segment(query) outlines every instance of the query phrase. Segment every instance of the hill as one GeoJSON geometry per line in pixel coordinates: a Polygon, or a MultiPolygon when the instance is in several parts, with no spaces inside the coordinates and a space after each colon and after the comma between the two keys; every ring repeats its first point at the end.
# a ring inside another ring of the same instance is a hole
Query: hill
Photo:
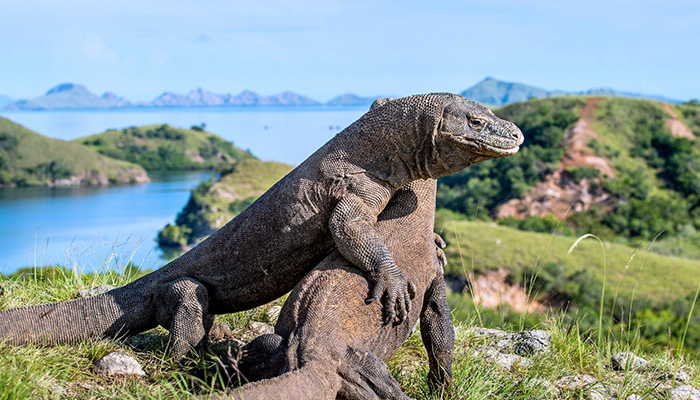
{"type": "Polygon", "coordinates": [[[127,106],[132,105],[124,99],[108,92],[101,97],[92,93],[83,85],[71,83],[63,83],[49,90],[45,95],[29,100],[21,100],[7,106],[5,109],[10,110],[44,110],[67,109],[102,109],[127,106]]]}
{"type": "Polygon", "coordinates": [[[120,183],[140,183],[148,181],[148,176],[142,167],[126,162],[109,158],[79,144],[48,138],[4,118],[0,118],[0,186],[56,186],[101,185],[120,183]]]}
{"type": "Polygon", "coordinates": [[[175,220],[175,225],[168,224],[158,235],[158,243],[163,247],[173,247],[185,249],[195,244],[209,235],[222,226],[254,201],[271,186],[294,168],[293,166],[271,161],[264,162],[254,158],[247,158],[236,164],[231,172],[221,176],[218,182],[204,182],[191,192],[190,198],[175,220]]]}
{"type": "Polygon", "coordinates": [[[495,106],[501,106],[523,101],[533,98],[544,98],[566,96],[591,96],[622,97],[648,99],[670,103],[680,103],[680,101],[666,98],[662,96],[644,94],[620,91],[608,88],[597,88],[576,92],[567,92],[559,90],[548,90],[520,83],[502,81],[491,77],[488,77],[473,86],[459,93],[468,99],[495,106]]]}
{"type": "Polygon", "coordinates": [[[698,257],[700,251],[700,185],[700,107],[691,104],[671,105],[650,101],[619,98],[566,98],[537,99],[496,109],[495,114],[515,122],[523,131],[526,139],[521,151],[514,156],[481,163],[439,181],[438,205],[473,217],[501,220],[513,226],[535,230],[549,230],[560,220],[580,234],[591,232],[606,239],[632,243],[662,235],[652,249],[670,254],[698,257]]]}
{"type": "Polygon", "coordinates": [[[111,130],[98,134],[73,140],[73,143],[79,143],[89,147],[106,156],[139,164],[147,170],[177,170],[228,169],[233,164],[242,159],[253,157],[250,153],[237,148],[231,143],[209,132],[205,132],[202,126],[194,126],[189,129],[176,128],[166,125],[151,125],[153,126],[131,127],[119,130],[111,130]]]}

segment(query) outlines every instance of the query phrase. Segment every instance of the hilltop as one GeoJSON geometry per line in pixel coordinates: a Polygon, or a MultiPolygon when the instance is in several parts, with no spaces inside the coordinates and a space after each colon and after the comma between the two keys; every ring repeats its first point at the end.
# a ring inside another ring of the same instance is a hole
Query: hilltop
{"type": "Polygon", "coordinates": [[[142,167],[128,162],[112,159],[82,145],[46,137],[4,118],[0,118],[0,186],[58,186],[103,185],[119,183],[142,183],[148,181],[148,176],[142,167]]]}
{"type": "Polygon", "coordinates": [[[76,139],[71,143],[81,144],[91,148],[104,155],[116,159],[132,162],[140,165],[147,170],[178,170],[229,169],[231,165],[243,159],[253,157],[249,152],[240,149],[218,136],[208,132],[204,131],[204,126],[194,126],[189,129],[177,128],[166,125],[150,125],[152,126],[132,127],[117,130],[111,130],[98,134],[76,139]]]}

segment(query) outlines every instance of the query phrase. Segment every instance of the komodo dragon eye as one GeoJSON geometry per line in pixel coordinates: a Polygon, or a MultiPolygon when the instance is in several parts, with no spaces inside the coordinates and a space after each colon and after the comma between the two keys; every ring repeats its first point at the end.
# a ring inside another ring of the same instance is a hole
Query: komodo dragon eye
{"type": "Polygon", "coordinates": [[[470,126],[474,129],[478,131],[482,129],[486,125],[486,121],[483,120],[478,118],[470,118],[469,121],[470,126]]]}

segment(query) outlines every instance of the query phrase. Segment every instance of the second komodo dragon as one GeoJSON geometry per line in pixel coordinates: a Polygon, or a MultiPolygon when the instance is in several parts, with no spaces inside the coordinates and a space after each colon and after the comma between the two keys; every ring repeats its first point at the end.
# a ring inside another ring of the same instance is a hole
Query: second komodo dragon
{"type": "Polygon", "coordinates": [[[385,319],[404,319],[409,311],[413,288],[374,229],[377,217],[397,190],[415,180],[446,176],[482,160],[514,154],[523,140],[522,132],[513,124],[499,118],[486,108],[455,94],[440,93],[411,96],[390,101],[372,109],[333,138],[272,187],[239,215],[190,251],[159,269],[129,284],[93,298],[13,309],[0,313],[0,339],[10,343],[71,343],[87,338],[128,336],[162,325],[169,330],[169,345],[174,356],[183,356],[190,347],[201,344],[214,321],[213,315],[241,311],[264,304],[285,294],[335,248],[347,259],[367,274],[372,286],[369,301],[384,299],[385,319]]]}
{"type": "Polygon", "coordinates": [[[381,308],[375,304],[364,305],[363,299],[369,285],[365,277],[337,252],[332,253],[296,286],[284,304],[273,334],[260,336],[243,348],[243,358],[238,362],[231,360],[231,379],[244,382],[266,379],[237,388],[219,398],[253,400],[336,399],[355,400],[390,399],[408,399],[383,361],[391,357],[408,337],[420,320],[421,334],[429,359],[429,382],[435,387],[450,384],[454,335],[450,310],[445,297],[445,283],[443,275],[444,252],[441,257],[443,242],[433,234],[436,181],[431,179],[412,182],[394,195],[384,211],[380,214],[376,229],[410,280],[416,284],[416,304],[407,317],[406,323],[385,325],[381,321],[381,308]],[[415,209],[406,215],[405,209],[415,209]]]}

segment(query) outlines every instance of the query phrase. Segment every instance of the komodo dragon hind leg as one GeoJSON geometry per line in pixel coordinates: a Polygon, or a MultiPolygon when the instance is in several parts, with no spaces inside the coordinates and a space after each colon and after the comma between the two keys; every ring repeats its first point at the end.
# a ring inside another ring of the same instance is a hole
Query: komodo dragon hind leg
{"type": "Polygon", "coordinates": [[[399,384],[390,373],[385,363],[377,356],[374,353],[356,350],[348,346],[345,358],[339,367],[338,372],[342,379],[341,387],[338,393],[338,398],[346,400],[383,399],[389,399],[403,400],[411,398],[402,392],[399,384]]]}
{"type": "Polygon", "coordinates": [[[214,317],[208,314],[208,296],[207,291],[203,284],[193,279],[187,278],[182,278],[162,284],[156,292],[157,303],[156,317],[159,324],[169,330],[169,340],[168,345],[171,349],[171,354],[176,358],[182,358],[190,349],[201,345],[205,345],[206,335],[214,321],[214,317]]]}
{"type": "Polygon", "coordinates": [[[258,337],[246,345],[242,349],[242,356],[238,364],[238,369],[239,379],[241,383],[246,383],[270,378],[279,375],[285,364],[284,351],[286,349],[283,338],[276,334],[266,334],[258,337]]]}

